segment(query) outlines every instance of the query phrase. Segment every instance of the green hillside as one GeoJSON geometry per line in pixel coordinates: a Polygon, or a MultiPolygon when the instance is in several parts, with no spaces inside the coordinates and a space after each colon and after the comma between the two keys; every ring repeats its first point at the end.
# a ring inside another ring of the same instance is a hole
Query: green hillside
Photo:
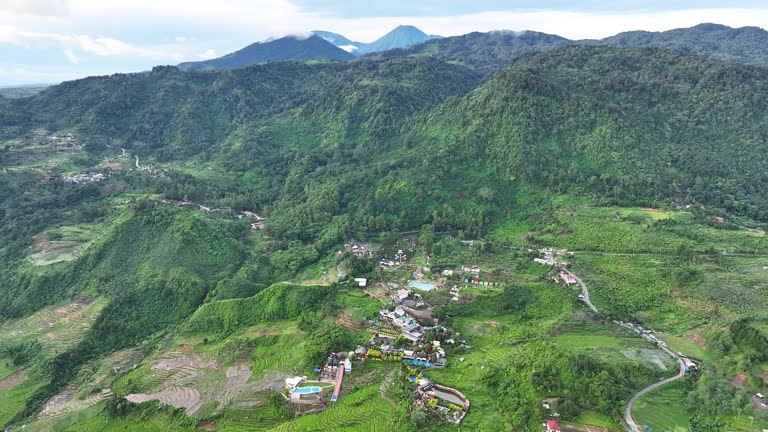
{"type": "MultiPolygon", "coordinates": [[[[226,71],[188,72],[161,66],[148,73],[97,77],[60,84],[28,98],[0,100],[0,421],[11,430],[71,431],[122,430],[489,430],[540,431],[542,422],[558,413],[561,422],[581,430],[625,431],[624,407],[638,391],[677,373],[681,352],[698,363],[674,384],[640,398],[632,413],[655,430],[744,432],[768,427],[768,414],[755,395],[768,387],[765,328],[768,306],[768,201],[763,191],[768,185],[768,76],[765,68],[710,61],[664,49],[573,46],[544,34],[501,34],[487,53],[455,45],[448,63],[426,52],[394,58],[372,57],[348,63],[279,62],[226,71]],[[368,354],[353,353],[348,373],[338,361],[363,346],[368,354]],[[549,42],[546,52],[535,52],[529,38],[549,42]],[[285,379],[307,376],[295,393],[285,379]],[[343,380],[335,402],[331,398],[340,369],[343,380]],[[507,44],[518,46],[513,56],[495,50],[507,44]],[[584,289],[559,267],[579,276],[584,289]]],[[[427,50],[450,37],[413,48],[427,50]]]]}

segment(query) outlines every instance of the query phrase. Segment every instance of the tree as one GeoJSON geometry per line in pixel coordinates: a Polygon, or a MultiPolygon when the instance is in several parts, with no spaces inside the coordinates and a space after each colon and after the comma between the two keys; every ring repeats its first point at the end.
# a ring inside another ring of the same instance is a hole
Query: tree
{"type": "Polygon", "coordinates": [[[430,253],[434,240],[434,226],[430,224],[426,224],[422,226],[418,240],[419,246],[424,250],[426,254],[430,253]]]}
{"type": "Polygon", "coordinates": [[[412,412],[410,419],[411,423],[414,428],[419,429],[425,426],[428,420],[428,416],[422,409],[417,409],[412,412]]]}
{"type": "Polygon", "coordinates": [[[485,187],[481,187],[478,191],[478,196],[484,201],[489,202],[493,201],[493,200],[495,196],[495,191],[491,188],[487,186],[483,186],[485,187]]]}

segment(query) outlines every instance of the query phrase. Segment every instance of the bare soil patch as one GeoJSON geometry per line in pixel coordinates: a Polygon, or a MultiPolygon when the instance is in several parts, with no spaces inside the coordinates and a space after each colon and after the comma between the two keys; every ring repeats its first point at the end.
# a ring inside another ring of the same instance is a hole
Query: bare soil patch
{"type": "Polygon", "coordinates": [[[205,421],[203,421],[198,424],[195,429],[198,430],[214,431],[218,429],[217,425],[211,422],[205,421]]]}
{"type": "Polygon", "coordinates": [[[743,388],[745,387],[748,380],[748,375],[745,373],[741,373],[734,376],[731,382],[732,385],[738,388],[743,388]]]}
{"type": "Polygon", "coordinates": [[[188,367],[199,369],[207,368],[208,369],[219,370],[221,366],[218,361],[204,361],[199,355],[194,355],[189,357],[184,358],[162,359],[155,363],[152,367],[153,370],[169,371],[179,370],[188,367]]]}
{"type": "Polygon", "coordinates": [[[687,332],[682,336],[701,348],[706,349],[706,341],[704,337],[700,331],[696,330],[691,330],[687,332]]]}
{"type": "Polygon", "coordinates": [[[344,327],[353,332],[358,333],[360,332],[362,328],[361,323],[353,320],[348,313],[344,313],[335,319],[336,324],[344,327]]]}
{"type": "Polygon", "coordinates": [[[76,396],[77,386],[71,385],[66,388],[61,392],[49,399],[43,407],[37,417],[41,419],[62,416],[72,412],[79,411],[97,404],[111,397],[113,393],[110,389],[104,389],[79,400],[76,396]]]}
{"type": "Polygon", "coordinates": [[[199,391],[193,388],[172,386],[151,394],[131,394],[126,396],[126,400],[135,403],[140,403],[157,400],[162,404],[171,406],[177,408],[182,408],[186,410],[187,415],[192,416],[196,414],[202,406],[202,399],[199,391]]]}
{"type": "Polygon", "coordinates": [[[15,388],[20,385],[26,380],[27,376],[26,372],[22,370],[19,370],[4,378],[0,382],[0,392],[4,392],[9,391],[15,388]]]}
{"type": "Polygon", "coordinates": [[[100,165],[101,169],[118,170],[122,170],[126,168],[124,164],[116,162],[105,162],[100,165]]]}

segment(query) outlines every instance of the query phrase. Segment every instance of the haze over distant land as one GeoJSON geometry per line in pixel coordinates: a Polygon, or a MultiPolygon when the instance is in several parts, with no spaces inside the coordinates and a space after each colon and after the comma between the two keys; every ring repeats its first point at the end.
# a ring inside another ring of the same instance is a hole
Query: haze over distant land
{"type": "Polygon", "coordinates": [[[704,22],[715,22],[735,27],[764,25],[768,20],[768,6],[760,2],[748,0],[730,1],[727,7],[715,1],[651,2],[565,2],[558,0],[539,2],[515,2],[515,10],[506,2],[491,0],[476,2],[412,2],[400,1],[362,5],[336,0],[274,0],[266,7],[263,3],[244,0],[213,1],[192,0],[177,8],[173,2],[148,0],[99,2],[92,0],[40,0],[33,2],[0,2],[0,85],[55,82],[92,75],[145,71],[159,64],[174,64],[213,59],[260,41],[289,34],[305,34],[314,28],[344,35],[351,41],[370,43],[399,25],[412,25],[431,35],[454,36],[476,31],[509,30],[533,30],[573,39],[600,38],[631,30],[659,31],[691,26],[704,22]]]}

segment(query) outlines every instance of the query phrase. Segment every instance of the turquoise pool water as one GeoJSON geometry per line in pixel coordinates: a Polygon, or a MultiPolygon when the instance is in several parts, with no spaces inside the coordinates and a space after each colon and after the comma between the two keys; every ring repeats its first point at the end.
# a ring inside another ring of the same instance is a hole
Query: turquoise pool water
{"type": "Polygon", "coordinates": [[[407,358],[406,363],[407,363],[415,365],[423,366],[427,367],[431,367],[433,365],[429,362],[416,360],[408,359],[407,358]]]}
{"type": "Polygon", "coordinates": [[[410,287],[425,291],[429,291],[435,288],[435,285],[430,283],[415,281],[410,281],[409,284],[410,287]]]}
{"type": "Polygon", "coordinates": [[[317,387],[304,387],[302,388],[297,388],[293,390],[293,393],[306,394],[317,393],[321,392],[321,388],[317,387]]]}

